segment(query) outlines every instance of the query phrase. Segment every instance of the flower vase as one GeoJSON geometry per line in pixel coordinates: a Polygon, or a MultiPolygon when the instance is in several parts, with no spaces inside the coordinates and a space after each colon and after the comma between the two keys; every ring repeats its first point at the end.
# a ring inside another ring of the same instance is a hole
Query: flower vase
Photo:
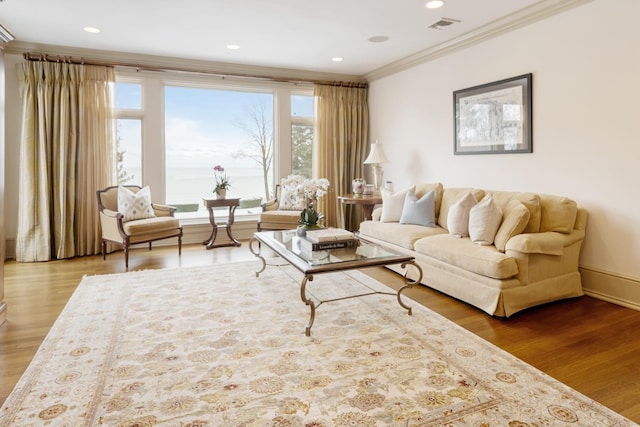
{"type": "Polygon", "coordinates": [[[352,191],[354,195],[362,195],[364,192],[365,187],[366,183],[364,179],[362,178],[356,178],[352,180],[352,191]]]}
{"type": "Polygon", "coordinates": [[[300,237],[306,237],[306,234],[307,230],[314,230],[323,228],[323,227],[317,224],[309,225],[311,224],[300,224],[296,229],[296,234],[300,237]]]}
{"type": "Polygon", "coordinates": [[[226,199],[226,189],[218,189],[216,192],[216,198],[219,199],[226,199]]]}

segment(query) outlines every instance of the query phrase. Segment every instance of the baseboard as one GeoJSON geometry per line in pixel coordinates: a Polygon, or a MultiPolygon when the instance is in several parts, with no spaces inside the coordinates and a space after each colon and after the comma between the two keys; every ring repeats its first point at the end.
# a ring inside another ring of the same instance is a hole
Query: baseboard
{"type": "Polygon", "coordinates": [[[5,260],[11,259],[15,259],[15,249],[16,243],[15,239],[9,239],[5,240],[5,260]]]}
{"type": "Polygon", "coordinates": [[[626,277],[613,273],[589,267],[581,266],[579,270],[581,274],[583,290],[587,295],[619,305],[640,311],[640,281],[636,278],[626,277]]]}

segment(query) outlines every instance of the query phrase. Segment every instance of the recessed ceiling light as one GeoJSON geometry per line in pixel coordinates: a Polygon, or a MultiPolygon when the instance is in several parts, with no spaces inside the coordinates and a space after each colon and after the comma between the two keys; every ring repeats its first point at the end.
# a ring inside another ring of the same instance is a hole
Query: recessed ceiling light
{"type": "Polygon", "coordinates": [[[95,34],[100,33],[100,29],[93,27],[92,27],[87,26],[83,28],[84,31],[89,33],[93,33],[95,34]]]}
{"type": "Polygon", "coordinates": [[[428,1],[425,6],[430,9],[434,9],[442,7],[444,5],[444,1],[440,0],[431,0],[433,1],[428,1]]]}
{"type": "Polygon", "coordinates": [[[240,49],[240,45],[230,44],[226,46],[228,48],[226,49],[232,50],[236,50],[240,49]]]}
{"type": "Polygon", "coordinates": [[[389,37],[384,35],[380,35],[376,36],[373,36],[368,39],[369,42],[378,43],[380,43],[385,42],[389,40],[389,37]]]}
{"type": "Polygon", "coordinates": [[[343,61],[343,58],[341,57],[334,57],[330,59],[334,62],[339,62],[343,61]]]}

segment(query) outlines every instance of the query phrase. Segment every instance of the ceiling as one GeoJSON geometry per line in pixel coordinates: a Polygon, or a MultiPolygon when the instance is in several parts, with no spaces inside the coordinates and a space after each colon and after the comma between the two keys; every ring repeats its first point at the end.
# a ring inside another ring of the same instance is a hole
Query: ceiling
{"type": "Polygon", "coordinates": [[[467,38],[485,38],[558,12],[579,0],[444,0],[444,6],[438,9],[427,9],[424,0],[190,0],[177,1],[155,0],[0,0],[0,24],[16,38],[6,46],[55,46],[176,58],[349,75],[362,76],[444,46],[453,47],[455,41],[467,38]],[[461,21],[440,29],[427,28],[442,17],[461,21]],[[85,26],[99,28],[101,33],[93,34],[82,31],[85,26]],[[370,37],[388,36],[385,42],[371,42],[370,37]],[[229,44],[239,45],[239,49],[233,50],[226,48],[229,44]],[[344,58],[340,63],[331,60],[335,57],[344,58]]]}

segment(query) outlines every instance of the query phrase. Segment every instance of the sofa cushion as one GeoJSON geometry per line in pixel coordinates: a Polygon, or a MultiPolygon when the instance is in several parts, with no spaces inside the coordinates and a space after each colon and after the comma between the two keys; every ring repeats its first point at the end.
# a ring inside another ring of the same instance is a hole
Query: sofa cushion
{"type": "Polygon", "coordinates": [[[518,268],[515,259],[500,252],[493,246],[482,246],[474,244],[469,238],[456,238],[447,234],[423,238],[415,242],[414,247],[416,251],[446,263],[480,275],[497,279],[508,279],[514,277],[518,274],[518,268]]]}
{"type": "Polygon", "coordinates": [[[481,245],[489,245],[493,244],[495,236],[502,221],[502,211],[493,200],[492,195],[486,195],[480,202],[471,208],[469,215],[469,236],[472,242],[481,245]]]}
{"type": "Polygon", "coordinates": [[[540,195],[541,199],[541,219],[540,232],[553,231],[563,233],[569,233],[573,230],[577,213],[577,203],[566,197],[547,195],[540,195]]]}
{"type": "Polygon", "coordinates": [[[470,211],[477,203],[475,198],[471,193],[467,193],[450,207],[447,220],[448,228],[450,234],[457,237],[469,237],[469,219],[470,211]]]}
{"type": "Polygon", "coordinates": [[[445,234],[448,232],[439,226],[433,228],[410,224],[401,224],[397,222],[384,223],[376,221],[365,221],[360,224],[359,234],[365,238],[368,236],[394,244],[409,250],[414,250],[414,243],[418,240],[428,236],[432,236],[440,234],[445,234]]]}
{"type": "Polygon", "coordinates": [[[534,193],[526,192],[489,191],[486,191],[491,194],[494,200],[503,211],[505,211],[508,204],[513,200],[519,201],[528,209],[530,214],[529,221],[522,232],[529,233],[536,233],[540,231],[541,213],[541,200],[539,195],[534,193]]]}
{"type": "Polygon", "coordinates": [[[443,189],[443,185],[440,183],[422,183],[415,186],[415,194],[417,198],[420,198],[431,191],[435,192],[434,193],[434,209],[436,221],[438,219],[440,212],[441,205],[442,201],[443,189]]]}
{"type": "Polygon", "coordinates": [[[409,191],[406,195],[400,220],[400,224],[409,224],[420,225],[430,227],[435,227],[435,196],[433,191],[430,191],[419,199],[418,199],[413,191],[409,191]]]}
{"type": "Polygon", "coordinates": [[[438,218],[438,225],[439,225],[448,230],[447,218],[450,207],[457,201],[468,193],[471,193],[477,201],[481,200],[484,196],[484,190],[480,189],[466,188],[446,188],[443,190],[442,201],[438,218]]]}
{"type": "Polygon", "coordinates": [[[406,194],[410,191],[414,191],[415,187],[412,187],[395,193],[386,189],[381,190],[382,201],[383,199],[382,214],[380,220],[382,222],[399,222],[401,217],[406,194]]]}
{"type": "Polygon", "coordinates": [[[504,209],[502,222],[498,230],[494,239],[494,244],[497,249],[502,252],[505,252],[506,243],[510,238],[523,232],[529,222],[530,212],[522,202],[514,199],[510,201],[508,205],[504,209]]]}

